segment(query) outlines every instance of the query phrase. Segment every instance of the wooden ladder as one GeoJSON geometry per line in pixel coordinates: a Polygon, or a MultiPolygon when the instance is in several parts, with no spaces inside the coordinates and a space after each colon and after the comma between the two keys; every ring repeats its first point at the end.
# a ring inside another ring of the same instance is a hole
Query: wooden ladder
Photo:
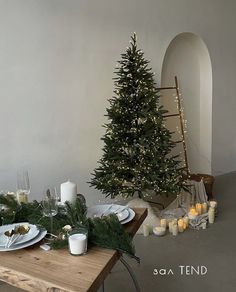
{"type": "Polygon", "coordinates": [[[181,139],[173,142],[176,144],[182,143],[183,147],[184,155],[184,163],[185,163],[184,167],[181,167],[181,169],[186,171],[187,176],[189,176],[189,167],[187,154],[187,150],[185,138],[184,127],[184,121],[183,110],[182,105],[180,99],[180,93],[177,76],[174,77],[175,85],[176,86],[166,87],[162,87],[158,88],[159,91],[166,90],[174,90],[176,91],[177,107],[177,113],[173,114],[168,114],[164,115],[164,118],[177,117],[179,117],[180,121],[181,139]]]}

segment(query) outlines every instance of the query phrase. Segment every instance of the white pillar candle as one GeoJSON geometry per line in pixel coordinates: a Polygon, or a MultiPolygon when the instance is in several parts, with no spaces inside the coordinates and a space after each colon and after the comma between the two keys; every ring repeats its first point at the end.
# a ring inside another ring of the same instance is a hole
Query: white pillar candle
{"type": "Polygon", "coordinates": [[[61,202],[64,203],[66,201],[73,202],[71,203],[75,202],[77,193],[77,185],[75,183],[68,181],[66,182],[61,184],[61,202]]]}
{"type": "Polygon", "coordinates": [[[143,234],[145,237],[149,236],[150,228],[151,227],[147,224],[143,224],[143,234]]]}
{"type": "Polygon", "coordinates": [[[171,220],[168,225],[169,229],[169,232],[172,233],[173,222],[171,220]]]}
{"type": "Polygon", "coordinates": [[[215,215],[215,209],[211,207],[210,207],[208,211],[208,220],[210,224],[213,224],[214,223],[215,215]]]}
{"type": "Polygon", "coordinates": [[[174,223],[172,226],[172,234],[175,236],[179,235],[178,234],[178,225],[174,223]]]}
{"type": "Polygon", "coordinates": [[[187,216],[186,215],[183,219],[183,220],[186,225],[186,229],[188,227],[189,223],[189,217],[187,216]]]}
{"type": "Polygon", "coordinates": [[[202,212],[203,214],[207,213],[207,203],[203,203],[202,206],[202,212]]]}
{"type": "Polygon", "coordinates": [[[74,255],[81,255],[85,253],[86,253],[87,249],[87,236],[85,234],[79,233],[78,234],[74,234],[70,236],[69,237],[69,245],[70,253],[74,255]]]}
{"type": "Polygon", "coordinates": [[[165,219],[161,219],[160,224],[160,226],[166,228],[167,226],[167,220],[165,219]]]}

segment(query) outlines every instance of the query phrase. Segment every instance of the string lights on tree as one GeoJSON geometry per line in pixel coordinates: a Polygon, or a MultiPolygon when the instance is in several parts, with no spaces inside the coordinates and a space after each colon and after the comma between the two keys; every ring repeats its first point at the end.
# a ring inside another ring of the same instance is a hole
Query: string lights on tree
{"type": "Polygon", "coordinates": [[[180,166],[179,154],[171,158],[171,151],[176,144],[170,139],[172,134],[164,125],[164,115],[168,112],[159,105],[159,92],[154,81],[154,74],[149,67],[149,62],[144,57],[144,52],[137,48],[137,39],[135,33],[131,38],[130,44],[125,53],[121,54],[121,59],[116,67],[115,87],[114,96],[109,99],[110,106],[107,110],[108,123],[104,125],[106,129],[105,135],[101,138],[104,142],[103,155],[99,162],[99,166],[94,170],[93,177],[90,184],[108,196],[114,198],[119,195],[126,196],[132,196],[137,192],[140,197],[144,197],[148,190],[152,190],[156,193],[169,193],[178,194],[185,185],[181,177],[182,173],[180,166]]]}

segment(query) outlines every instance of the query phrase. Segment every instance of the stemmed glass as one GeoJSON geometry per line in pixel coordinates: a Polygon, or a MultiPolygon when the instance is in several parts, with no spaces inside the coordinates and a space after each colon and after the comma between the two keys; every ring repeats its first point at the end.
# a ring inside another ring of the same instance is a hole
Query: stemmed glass
{"type": "Polygon", "coordinates": [[[28,196],[30,193],[30,185],[28,171],[24,170],[25,171],[18,171],[17,174],[17,195],[19,203],[27,203],[28,201],[28,196]]]}
{"type": "Polygon", "coordinates": [[[50,218],[50,235],[49,239],[53,239],[53,218],[58,212],[58,199],[57,192],[55,187],[46,187],[43,192],[42,207],[43,215],[50,218]]]}

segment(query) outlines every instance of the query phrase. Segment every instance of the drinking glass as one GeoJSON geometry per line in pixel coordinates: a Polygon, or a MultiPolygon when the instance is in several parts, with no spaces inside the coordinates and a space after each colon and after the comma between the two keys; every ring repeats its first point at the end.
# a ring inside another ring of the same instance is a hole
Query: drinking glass
{"type": "Polygon", "coordinates": [[[19,203],[27,203],[28,201],[28,197],[30,193],[30,185],[28,171],[24,170],[22,171],[18,171],[17,174],[17,196],[19,203]]]}
{"type": "Polygon", "coordinates": [[[43,215],[50,218],[50,238],[51,240],[54,236],[53,235],[53,218],[58,212],[58,199],[57,192],[55,187],[46,187],[43,192],[42,207],[43,215]]]}

